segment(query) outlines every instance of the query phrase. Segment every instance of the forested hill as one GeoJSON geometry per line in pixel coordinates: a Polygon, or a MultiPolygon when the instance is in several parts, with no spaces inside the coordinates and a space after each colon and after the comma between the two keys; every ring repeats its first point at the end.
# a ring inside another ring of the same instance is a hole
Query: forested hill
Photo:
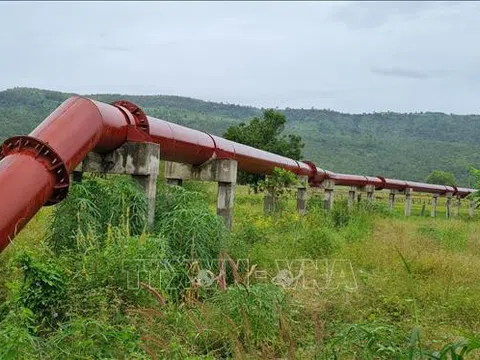
{"type": "MultiPolygon", "coordinates": [[[[371,175],[376,175],[421,181],[434,169],[450,171],[456,175],[460,185],[467,185],[468,169],[470,165],[480,166],[480,146],[478,139],[480,132],[480,115],[450,115],[432,112],[403,114],[395,113],[346,114],[328,110],[304,109],[287,109],[283,110],[288,120],[287,131],[301,135],[305,142],[305,158],[314,161],[318,166],[338,172],[371,175]]],[[[87,95],[104,102],[112,102],[119,99],[127,99],[141,106],[148,115],[220,135],[231,125],[241,122],[261,113],[261,109],[237,105],[209,102],[179,96],[136,96],[113,94],[87,95]]],[[[16,88],[0,92],[0,140],[15,135],[28,133],[71,94],[28,88],[16,88]]]]}

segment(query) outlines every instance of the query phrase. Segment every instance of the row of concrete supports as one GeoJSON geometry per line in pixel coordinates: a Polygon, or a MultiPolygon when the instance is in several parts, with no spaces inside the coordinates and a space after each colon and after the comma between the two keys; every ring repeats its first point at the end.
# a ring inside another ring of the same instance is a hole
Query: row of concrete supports
{"type": "MultiPolygon", "coordinates": [[[[405,195],[405,216],[411,216],[412,199],[413,191],[410,187],[402,191],[396,190],[390,190],[389,197],[389,210],[393,211],[395,205],[396,195],[405,195]]],[[[453,193],[448,193],[445,195],[446,199],[446,205],[445,209],[447,218],[451,217],[452,213],[451,209],[452,205],[453,193]]],[[[436,218],[437,214],[438,202],[439,194],[433,194],[431,204],[431,216],[436,218]]],[[[349,199],[348,203],[350,208],[353,205],[357,188],[351,186],[349,193],[349,199]]],[[[454,216],[460,216],[461,197],[456,197],[454,207],[454,216]]],[[[474,200],[469,200],[469,216],[474,217],[475,202],[474,200]]],[[[374,189],[372,186],[367,194],[367,198],[371,201],[373,198],[374,189]]],[[[324,197],[327,198],[331,198],[331,195],[324,197]]],[[[333,193],[333,189],[329,191],[333,193]]]]}
{"type": "MultiPolygon", "coordinates": [[[[73,173],[74,180],[81,181],[83,172],[122,174],[130,175],[139,182],[146,194],[148,201],[148,219],[147,224],[149,228],[153,227],[156,195],[156,186],[159,169],[160,157],[160,146],[153,143],[140,143],[130,142],[111,153],[103,156],[95,153],[90,153],[73,173]]],[[[218,183],[217,200],[217,214],[223,218],[227,228],[232,229],[233,217],[234,193],[237,175],[237,161],[229,159],[213,159],[199,166],[194,166],[171,162],[165,162],[165,176],[167,184],[181,186],[184,180],[214,181],[218,183]]],[[[348,206],[353,207],[356,202],[360,202],[364,193],[368,202],[373,202],[375,195],[375,187],[368,185],[363,187],[350,187],[348,194],[348,206]]],[[[297,210],[302,215],[306,213],[308,177],[299,175],[297,187],[297,210]]],[[[405,195],[405,216],[411,216],[412,194],[412,189],[408,188],[403,191],[391,190],[389,196],[389,209],[393,211],[397,194],[405,195]]],[[[328,210],[334,206],[335,183],[331,180],[326,180],[320,185],[324,190],[324,208],[328,210]]],[[[264,210],[267,215],[275,209],[275,196],[266,192],[264,196],[264,210]]],[[[446,196],[446,217],[450,217],[453,194],[449,192],[446,196]]],[[[437,217],[438,195],[434,194],[432,198],[431,217],[437,217]]],[[[459,216],[461,199],[457,196],[454,208],[454,215],[459,216]]],[[[470,200],[469,214],[473,217],[475,204],[470,200]]]]}

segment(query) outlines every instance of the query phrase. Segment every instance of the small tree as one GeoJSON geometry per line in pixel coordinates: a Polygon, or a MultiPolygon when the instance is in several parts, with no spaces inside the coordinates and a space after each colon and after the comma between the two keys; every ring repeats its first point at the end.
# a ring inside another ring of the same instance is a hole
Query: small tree
{"type": "Polygon", "coordinates": [[[470,177],[470,181],[473,187],[478,190],[478,191],[470,195],[469,194],[469,198],[474,199],[476,204],[476,208],[480,207],[480,170],[472,166],[469,170],[470,177]]]}
{"type": "MultiPolygon", "coordinates": [[[[286,116],[280,112],[273,109],[266,109],[263,113],[263,118],[255,117],[247,124],[243,123],[229,128],[224,135],[224,138],[237,142],[297,160],[301,159],[304,146],[300,136],[292,135],[281,135],[284,130],[286,122],[286,116]]],[[[241,184],[249,184],[257,193],[259,189],[259,182],[265,179],[264,175],[250,174],[243,172],[239,172],[238,182],[241,184]]]]}
{"type": "Polygon", "coordinates": [[[259,190],[265,192],[269,194],[273,197],[273,206],[271,210],[275,211],[278,200],[287,195],[290,194],[293,186],[298,184],[298,180],[295,174],[287,170],[280,168],[275,167],[271,175],[264,180],[260,180],[258,184],[259,190]]]}
{"type": "Polygon", "coordinates": [[[454,186],[456,182],[455,176],[452,173],[444,171],[438,170],[433,170],[425,179],[426,183],[442,185],[454,186]]]}

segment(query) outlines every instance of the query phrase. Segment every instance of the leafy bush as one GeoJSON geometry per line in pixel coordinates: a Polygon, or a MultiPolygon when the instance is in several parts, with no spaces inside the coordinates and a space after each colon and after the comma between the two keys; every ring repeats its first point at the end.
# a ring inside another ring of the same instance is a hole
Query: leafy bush
{"type": "MultiPolygon", "coordinates": [[[[107,180],[97,177],[86,179],[81,182],[72,185],[67,199],[58,205],[53,212],[48,237],[53,247],[57,251],[74,248],[78,233],[85,234],[89,232],[97,234],[105,234],[108,226],[128,225],[129,231],[133,234],[140,234],[144,230],[146,218],[146,198],[144,192],[136,182],[129,177],[119,176],[112,176],[107,180]]],[[[98,238],[102,242],[102,235],[98,238]]]]}
{"type": "Polygon", "coordinates": [[[157,233],[163,235],[168,241],[172,258],[194,260],[204,260],[209,261],[217,258],[226,241],[226,234],[222,219],[211,211],[208,204],[204,199],[202,194],[179,187],[171,187],[169,188],[160,188],[158,192],[158,198],[156,210],[156,222],[155,229],[157,233]]]}
{"type": "Polygon", "coordinates": [[[26,359],[31,359],[37,356],[40,343],[40,340],[34,335],[36,330],[34,315],[32,311],[27,308],[19,308],[10,311],[6,317],[0,322],[0,358],[8,360],[26,359]]]}
{"type": "Polygon", "coordinates": [[[140,346],[140,341],[139,336],[136,332],[134,327],[127,325],[115,325],[93,318],[74,318],[70,322],[63,324],[57,333],[46,341],[45,348],[47,357],[53,359],[118,359],[145,359],[146,357],[140,346]]]}
{"type": "MultiPolygon", "coordinates": [[[[271,284],[257,284],[247,287],[232,286],[224,292],[219,292],[209,301],[220,313],[225,327],[223,331],[239,341],[242,348],[249,352],[255,349],[259,349],[263,346],[271,347],[273,351],[278,354],[285,350],[285,337],[289,337],[286,333],[293,324],[296,316],[296,306],[290,296],[279,287],[271,284]]],[[[222,321],[219,317],[218,322],[222,321]]]]}
{"type": "Polygon", "coordinates": [[[40,332],[48,332],[56,328],[58,324],[65,320],[66,315],[67,287],[67,280],[63,269],[51,258],[46,257],[35,258],[26,253],[20,253],[15,262],[20,269],[23,276],[13,300],[13,306],[31,312],[31,317],[34,321],[40,332]]]}

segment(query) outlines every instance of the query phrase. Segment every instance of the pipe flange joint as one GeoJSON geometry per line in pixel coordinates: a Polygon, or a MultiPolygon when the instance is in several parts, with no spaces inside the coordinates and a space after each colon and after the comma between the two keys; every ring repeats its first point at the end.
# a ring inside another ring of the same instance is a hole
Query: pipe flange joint
{"type": "Polygon", "coordinates": [[[319,183],[314,181],[315,178],[318,172],[316,165],[311,161],[305,160],[300,161],[304,163],[311,169],[311,173],[309,174],[308,179],[309,183],[313,186],[318,186],[319,184],[319,183]]]}
{"type": "Polygon", "coordinates": [[[381,181],[382,183],[383,184],[377,187],[376,186],[376,190],[378,190],[379,191],[384,189],[386,185],[386,178],[382,176],[378,176],[377,174],[377,179],[378,177],[381,181]]]}
{"type": "Polygon", "coordinates": [[[453,185],[452,186],[454,189],[453,196],[457,196],[458,194],[458,187],[453,185]]]}
{"type": "Polygon", "coordinates": [[[9,155],[17,153],[22,153],[29,154],[39,161],[44,164],[48,171],[53,174],[56,180],[52,194],[45,205],[53,205],[58,203],[64,199],[67,196],[70,182],[68,170],[64,162],[54,149],[44,142],[36,138],[28,136],[16,136],[5,140],[0,149],[0,160],[9,155]]]}
{"type": "Polygon", "coordinates": [[[110,104],[121,110],[131,123],[131,125],[135,126],[139,128],[148,134],[149,134],[149,125],[148,118],[144,111],[140,107],[133,103],[126,100],[120,100],[110,104]],[[132,123],[132,118],[133,116],[134,123],[132,123]]]}

